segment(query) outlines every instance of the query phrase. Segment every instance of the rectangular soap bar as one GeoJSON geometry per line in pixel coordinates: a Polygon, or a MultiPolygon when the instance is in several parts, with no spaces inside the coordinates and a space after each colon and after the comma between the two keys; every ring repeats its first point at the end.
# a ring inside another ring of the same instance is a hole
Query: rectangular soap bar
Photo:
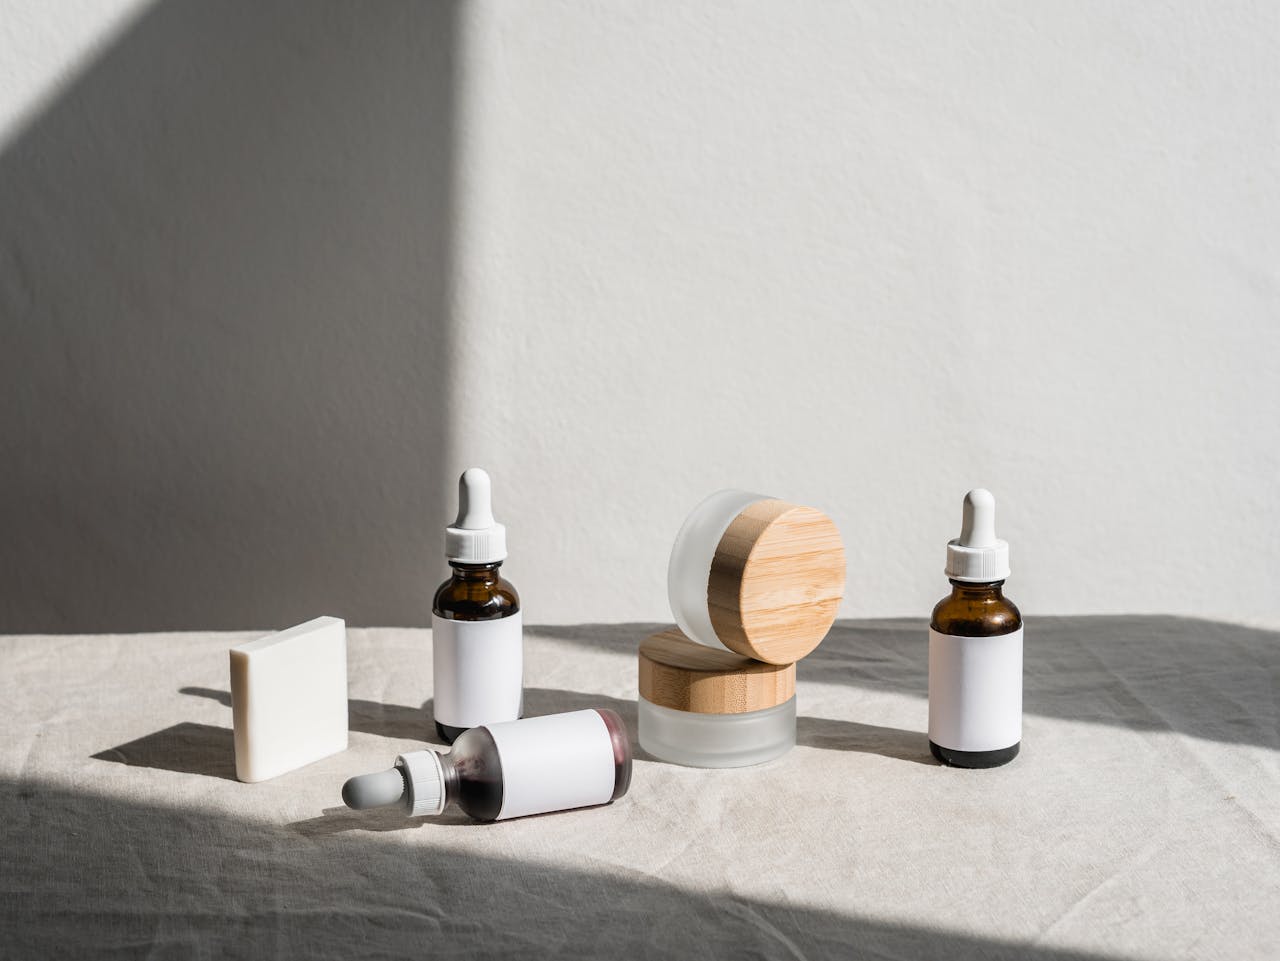
{"type": "Polygon", "coordinates": [[[272,778],[348,748],[348,707],[345,621],[324,615],[298,626],[231,648],[230,661],[236,771],[240,781],[255,782],[272,778]]]}

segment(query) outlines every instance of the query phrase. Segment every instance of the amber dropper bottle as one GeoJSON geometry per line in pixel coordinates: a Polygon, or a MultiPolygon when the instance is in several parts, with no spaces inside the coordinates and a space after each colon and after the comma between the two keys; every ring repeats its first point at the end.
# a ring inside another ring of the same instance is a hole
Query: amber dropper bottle
{"type": "Polygon", "coordinates": [[[1008,543],[995,537],[994,497],[984,489],[974,489],[964,496],[962,534],[948,544],[946,572],[954,589],[934,607],[930,625],[929,670],[929,738],[932,755],[946,765],[969,768],[990,768],[1009,763],[1019,752],[1021,740],[1023,632],[1021,615],[1014,603],[1003,596],[1002,587],[1008,572],[1008,543]]]}
{"type": "Polygon", "coordinates": [[[488,474],[480,468],[469,468],[459,480],[459,514],[454,524],[446,529],[446,557],[454,573],[436,590],[432,604],[434,700],[434,717],[437,736],[451,745],[463,731],[486,724],[516,720],[522,715],[523,673],[521,602],[514,586],[498,572],[506,555],[505,527],[494,520],[491,509],[491,482],[488,474]]]}

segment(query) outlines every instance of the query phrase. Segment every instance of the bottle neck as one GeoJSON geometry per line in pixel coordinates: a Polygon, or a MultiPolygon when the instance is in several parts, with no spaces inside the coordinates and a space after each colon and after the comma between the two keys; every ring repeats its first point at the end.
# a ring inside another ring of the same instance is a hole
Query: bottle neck
{"type": "Polygon", "coordinates": [[[469,583],[484,584],[496,583],[500,579],[498,571],[502,564],[500,561],[486,564],[473,564],[450,561],[450,565],[453,570],[453,580],[469,583]]]}
{"type": "Polygon", "coordinates": [[[960,581],[951,578],[950,582],[953,587],[951,597],[972,600],[999,599],[1003,598],[1002,588],[1004,581],[1000,580],[980,583],[960,581]]]}
{"type": "Polygon", "coordinates": [[[460,780],[458,772],[449,753],[436,752],[439,758],[443,774],[441,811],[450,804],[458,801],[460,789],[460,780]]]}

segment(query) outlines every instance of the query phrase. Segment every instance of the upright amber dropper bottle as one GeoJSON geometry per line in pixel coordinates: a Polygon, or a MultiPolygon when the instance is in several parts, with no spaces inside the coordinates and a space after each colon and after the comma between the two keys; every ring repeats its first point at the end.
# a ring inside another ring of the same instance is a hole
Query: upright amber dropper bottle
{"type": "Polygon", "coordinates": [[[522,623],[519,597],[513,585],[501,577],[498,571],[507,555],[505,527],[494,520],[491,508],[491,482],[488,474],[480,468],[469,468],[459,479],[459,517],[446,531],[446,556],[454,574],[435,591],[432,613],[434,694],[434,717],[437,734],[450,745],[464,730],[491,723],[513,721],[521,717],[523,686],[522,623]]]}
{"type": "Polygon", "coordinates": [[[1023,632],[1021,613],[1001,592],[1008,570],[1009,544],[995,537],[995,500],[989,491],[975,488],[964,497],[961,535],[948,543],[946,572],[953,586],[952,594],[935,605],[930,625],[929,668],[929,737],[932,754],[944,764],[969,768],[988,768],[1008,763],[1019,753],[1021,738],[1023,632]]]}

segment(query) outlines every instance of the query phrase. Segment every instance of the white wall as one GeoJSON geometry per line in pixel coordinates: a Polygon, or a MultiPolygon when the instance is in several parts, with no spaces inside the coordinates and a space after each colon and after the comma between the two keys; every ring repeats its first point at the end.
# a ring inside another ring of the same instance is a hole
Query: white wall
{"type": "Polygon", "coordinates": [[[1029,613],[1172,612],[1280,624],[1280,8],[1268,2],[1130,4],[489,0],[456,4],[303,2],[219,6],[122,0],[72,6],[0,0],[0,379],[11,388],[0,416],[0,630],[268,627],[330,611],[360,623],[423,623],[456,472],[473,463],[489,467],[513,552],[508,567],[532,622],[666,620],[666,551],[686,511],[713,489],[738,485],[828,509],[849,544],[848,616],[924,615],[946,586],[940,569],[968,486],[990,486],[1014,554],[1010,592],[1029,613]]]}
{"type": "Polygon", "coordinates": [[[665,552],[685,512],[708,491],[737,485],[824,507],[837,519],[850,549],[846,615],[924,615],[943,590],[944,541],[958,532],[960,498],[969,486],[990,486],[1013,554],[1009,592],[1031,613],[1174,612],[1280,625],[1280,13],[1270,2],[1137,4],[656,2],[480,3],[467,9],[458,324],[467,365],[455,384],[455,469],[475,461],[491,468],[512,548],[509,567],[534,621],[665,619],[665,552]]]}

